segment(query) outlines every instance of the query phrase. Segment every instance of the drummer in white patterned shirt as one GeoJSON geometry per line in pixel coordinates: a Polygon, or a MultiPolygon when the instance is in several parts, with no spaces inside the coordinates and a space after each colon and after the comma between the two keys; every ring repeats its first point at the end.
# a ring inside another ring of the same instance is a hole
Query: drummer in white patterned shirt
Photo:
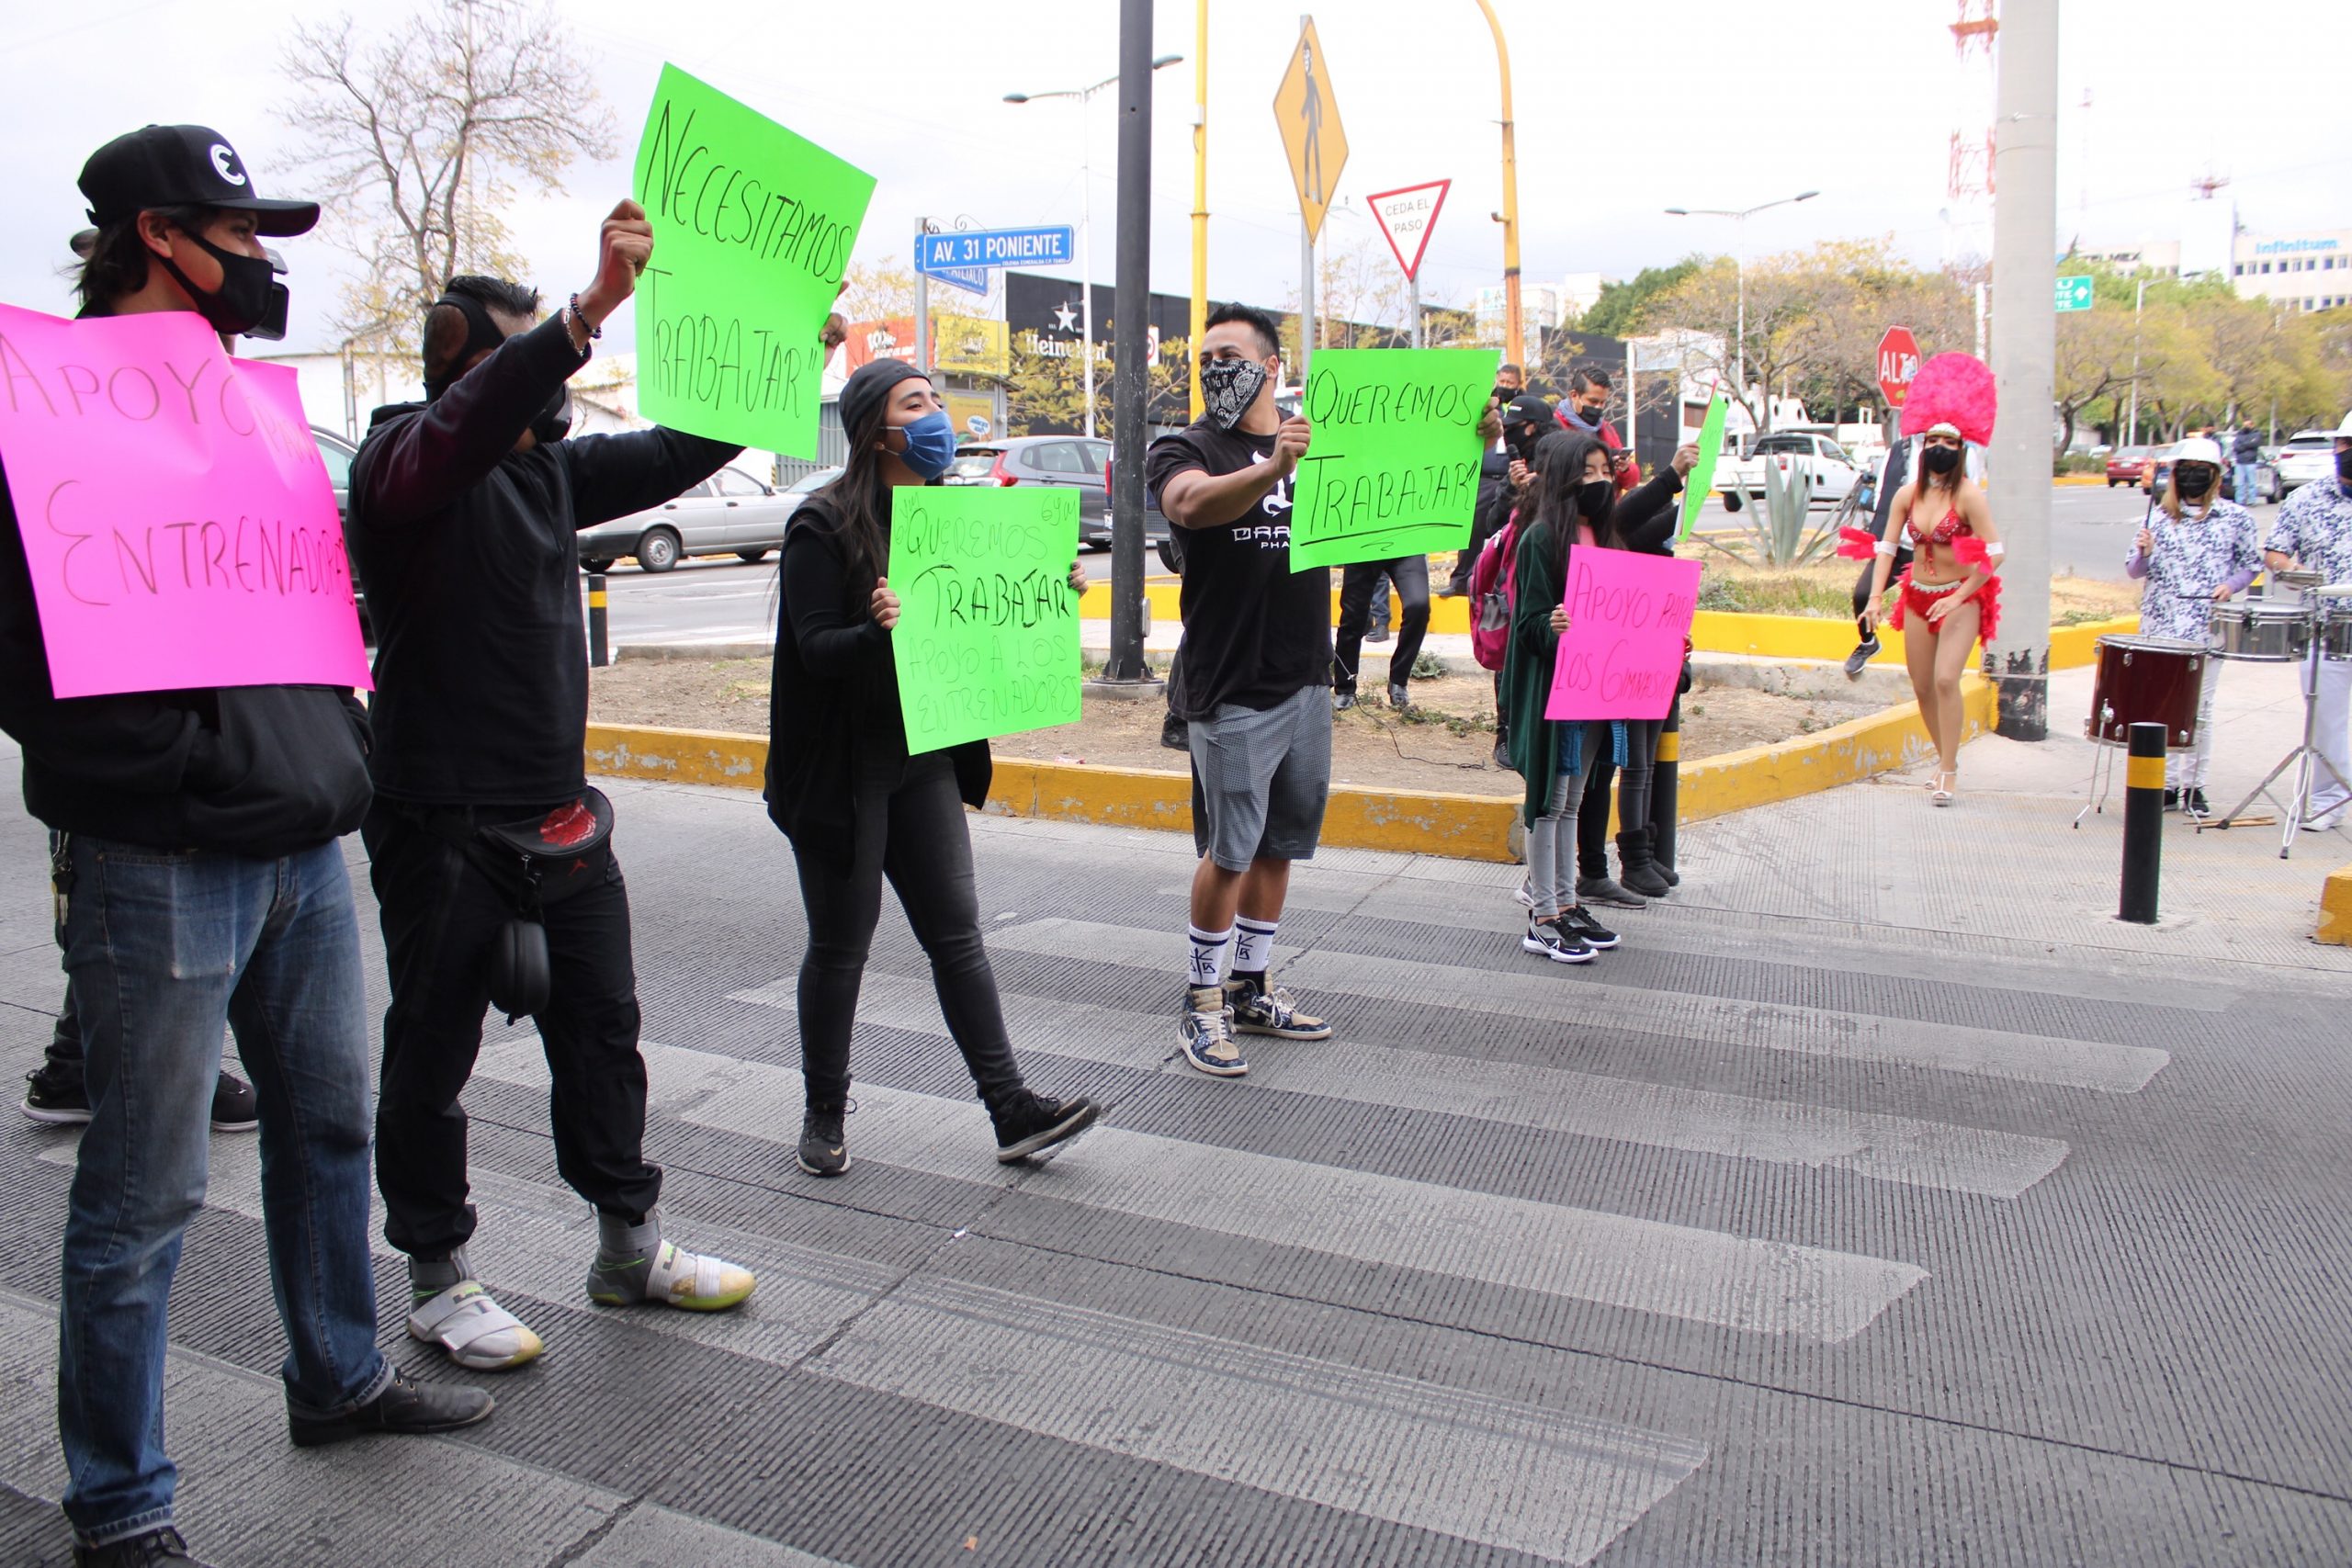
{"type": "MultiPolygon", "coordinates": [[[[2164,495],[2151,506],[2125,565],[2131,578],[2144,581],[2140,631],[2147,636],[2204,644],[2213,604],[2233,598],[2252,582],[2261,565],[2256,520],[2244,506],[2222,497],[2222,455],[2216,442],[2197,437],[2181,444],[2164,495]]],[[[2209,771],[2215,698],[2222,660],[2208,657],[2203,662],[2194,749],[2168,759],[2165,804],[2200,818],[2210,813],[2203,788],[2209,771]]]]}
{"type": "MultiPolygon", "coordinates": [[[[2335,476],[2302,485],[2283,502],[2266,546],[2266,561],[2274,571],[2289,569],[2298,560],[2333,584],[2352,584],[2352,412],[2347,413],[2335,434],[2335,476]]],[[[2352,800],[2345,782],[2352,779],[2352,761],[2347,761],[2347,724],[2352,722],[2352,660],[2322,660],[2319,664],[2313,743],[2335,773],[2317,770],[2304,825],[2308,830],[2324,830],[2342,825],[2352,800]]],[[[2304,678],[2308,697],[2310,674],[2306,665],[2304,678]]],[[[2335,602],[2352,610],[2352,599],[2335,602]]]]}

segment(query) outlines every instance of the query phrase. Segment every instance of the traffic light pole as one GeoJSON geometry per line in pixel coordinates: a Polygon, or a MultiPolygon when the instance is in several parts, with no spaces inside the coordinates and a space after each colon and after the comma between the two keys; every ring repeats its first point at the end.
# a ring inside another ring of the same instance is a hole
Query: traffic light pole
{"type": "Polygon", "coordinates": [[[1120,0],[1119,124],[1117,160],[1115,288],[1121,308],[1114,323],[1113,431],[1114,450],[1111,649],[1100,686],[1158,690],[1144,656],[1144,466],[1150,362],[1148,349],[1150,135],[1153,84],[1152,0],[1120,0]]]}

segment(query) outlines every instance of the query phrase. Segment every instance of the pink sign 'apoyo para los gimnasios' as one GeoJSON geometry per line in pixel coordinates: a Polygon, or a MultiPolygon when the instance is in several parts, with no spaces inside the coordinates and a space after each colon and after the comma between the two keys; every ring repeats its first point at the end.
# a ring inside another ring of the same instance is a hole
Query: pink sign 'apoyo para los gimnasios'
{"type": "Polygon", "coordinates": [[[334,491],[304,415],[292,369],[232,359],[199,316],[177,311],[70,321],[0,305],[0,453],[32,580],[56,697],[200,687],[303,682],[361,687],[371,685],[334,491]]]}
{"type": "Polygon", "coordinates": [[[1552,688],[1544,716],[1549,719],[1664,719],[1679,683],[1702,570],[1700,563],[1622,550],[1586,547],[1570,549],[1564,601],[1570,627],[1560,638],[1552,688]]]}

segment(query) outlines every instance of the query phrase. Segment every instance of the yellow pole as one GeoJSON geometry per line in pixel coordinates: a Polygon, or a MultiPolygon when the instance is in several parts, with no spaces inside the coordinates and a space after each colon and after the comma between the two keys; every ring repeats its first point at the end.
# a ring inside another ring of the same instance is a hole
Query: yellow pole
{"type": "Polygon", "coordinates": [[[1195,67],[1195,102],[1193,136],[1194,161],[1194,198],[1192,218],[1192,281],[1189,321],[1190,338],[1190,417],[1199,421],[1204,409],[1200,373],[1199,344],[1204,333],[1207,312],[1207,248],[1206,164],[1208,0],[1195,0],[1196,33],[1193,61],[1195,67]]]}
{"type": "Polygon", "coordinates": [[[1510,68],[1505,37],[1489,0],[1476,0],[1492,31],[1497,51],[1500,83],[1506,338],[1506,360],[1524,359],[1519,245],[1514,135],[1510,68]]]}

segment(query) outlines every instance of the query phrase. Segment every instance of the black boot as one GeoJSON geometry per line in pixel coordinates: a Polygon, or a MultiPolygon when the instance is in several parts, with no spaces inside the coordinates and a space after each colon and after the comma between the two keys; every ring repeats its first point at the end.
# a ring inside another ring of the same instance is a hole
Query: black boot
{"type": "Polygon", "coordinates": [[[1626,889],[1648,898],[1663,897],[1669,890],[1669,886],[1655,866],[1651,852],[1651,829],[1644,827],[1618,834],[1617,842],[1621,863],[1620,881],[1626,889]]]}

